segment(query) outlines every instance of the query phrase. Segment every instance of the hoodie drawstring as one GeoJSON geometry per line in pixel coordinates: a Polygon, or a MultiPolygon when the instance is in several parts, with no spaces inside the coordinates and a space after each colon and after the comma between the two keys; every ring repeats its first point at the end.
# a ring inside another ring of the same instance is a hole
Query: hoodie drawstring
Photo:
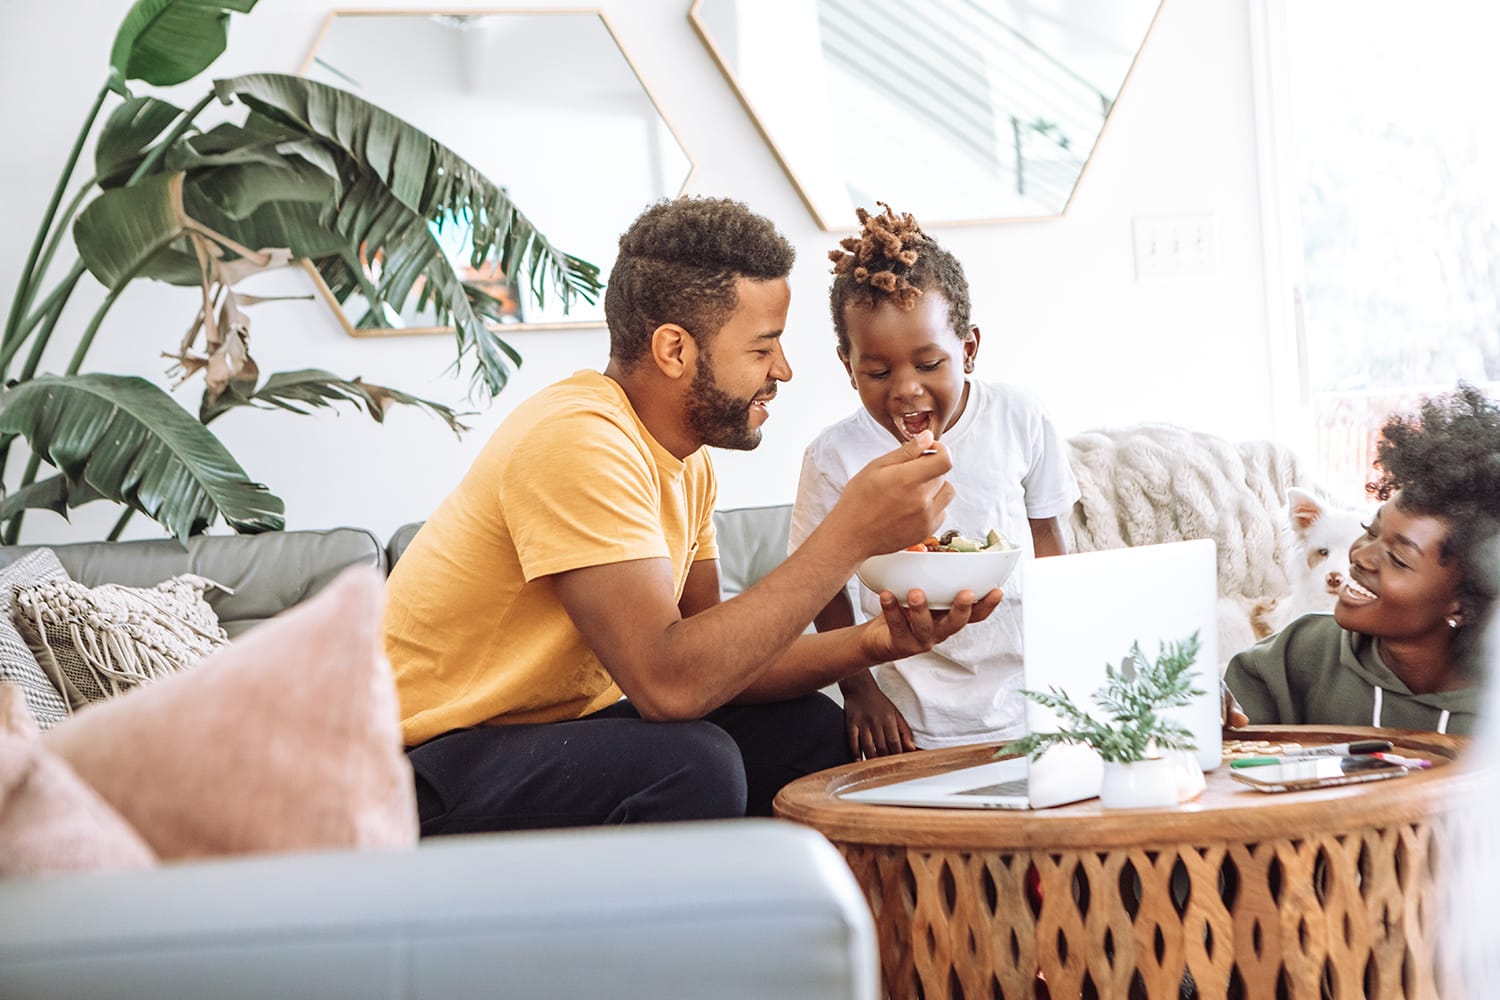
{"type": "MultiPolygon", "coordinates": [[[[1378,727],[1382,725],[1381,721],[1383,701],[1383,688],[1374,685],[1373,690],[1374,697],[1372,719],[1372,725],[1378,727]]],[[[1444,709],[1440,713],[1436,729],[1439,734],[1446,734],[1451,716],[1451,711],[1444,709]]]]}

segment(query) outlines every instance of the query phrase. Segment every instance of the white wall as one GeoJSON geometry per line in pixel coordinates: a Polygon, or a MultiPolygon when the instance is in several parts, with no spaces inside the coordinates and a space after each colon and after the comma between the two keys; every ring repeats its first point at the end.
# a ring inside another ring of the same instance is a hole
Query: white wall
{"type": "MultiPolygon", "coordinates": [[[[964,263],[973,288],[974,315],[984,334],[979,376],[1019,382],[1038,393],[1066,432],[1152,419],[1187,424],[1234,438],[1270,436],[1272,426],[1247,4],[1167,0],[1066,218],[1038,222],[934,229],[964,263]],[[1209,277],[1135,279],[1132,219],[1209,212],[1215,221],[1217,272],[1209,277]]],[[[786,346],[797,377],[781,391],[757,452],[716,454],[724,507],[784,502],[793,496],[801,450],[812,432],[858,405],[835,359],[826,305],[827,253],[844,234],[821,231],[687,19],[689,0],[605,0],[601,6],[697,164],[689,192],[737,197],[775,220],[800,249],[786,346]]],[[[214,425],[247,471],[285,497],[290,528],[359,524],[384,534],[427,513],[462,473],[490,430],[519,399],[575,369],[603,367],[608,343],[602,330],[511,334],[526,361],[516,380],[460,441],[419,411],[394,411],[382,427],[348,409],[309,417],[239,411],[214,425]]],[[[76,129],[101,81],[125,0],[8,0],[0,6],[0,135],[0,212],[10,235],[0,242],[0,303],[6,304],[35,226],[76,129]]],[[[461,402],[467,386],[445,374],[454,349],[445,336],[350,340],[320,303],[261,304],[253,313],[252,348],[264,372],[317,365],[451,403],[461,402]]],[[[96,344],[87,368],[161,377],[160,351],[174,349],[196,305],[193,292],[141,283],[123,296],[96,344]]],[[[306,0],[263,0],[251,15],[233,17],[229,49],[211,75],[298,70],[330,5],[306,0]]],[[[45,511],[28,515],[26,541],[99,536],[114,515],[82,510],[71,527],[45,511]]],[[[79,301],[62,322],[81,328],[89,312],[79,301]]],[[[280,284],[301,294],[311,291],[300,275],[287,274],[280,284]]],[[[168,96],[184,104],[202,93],[195,83],[168,96]]],[[[200,386],[193,382],[179,397],[194,410],[200,386]]],[[[156,527],[137,518],[131,535],[157,534],[156,527]]],[[[531,8],[568,8],[568,2],[528,0],[531,8]]],[[[362,8],[403,6],[388,0],[363,0],[362,8]]],[[[43,367],[59,371],[68,359],[61,353],[43,367]]]]}

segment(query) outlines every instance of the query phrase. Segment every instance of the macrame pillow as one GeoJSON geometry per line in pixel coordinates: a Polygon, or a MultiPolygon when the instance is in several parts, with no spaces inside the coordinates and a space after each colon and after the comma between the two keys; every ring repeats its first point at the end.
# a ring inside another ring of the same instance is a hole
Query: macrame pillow
{"type": "Polygon", "coordinates": [[[13,589],[43,582],[67,581],[67,574],[51,549],[38,549],[0,569],[0,603],[7,612],[0,616],[0,683],[12,683],[24,694],[24,706],[41,730],[49,729],[69,715],[69,705],[58,687],[43,669],[26,641],[9,618],[13,589]]]}
{"type": "Polygon", "coordinates": [[[187,573],[146,589],[107,584],[92,588],[68,579],[43,581],[14,587],[10,611],[12,621],[41,666],[74,709],[118,695],[124,691],[191,667],[216,649],[228,644],[228,637],[203,594],[218,583],[187,573]]]}

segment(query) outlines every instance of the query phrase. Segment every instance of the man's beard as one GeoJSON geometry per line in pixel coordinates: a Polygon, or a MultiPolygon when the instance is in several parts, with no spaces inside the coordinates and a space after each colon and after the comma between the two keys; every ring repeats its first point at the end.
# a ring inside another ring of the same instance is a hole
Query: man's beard
{"type": "MultiPolygon", "coordinates": [[[[762,438],[761,429],[749,424],[750,400],[738,399],[718,388],[710,357],[705,352],[702,356],[690,390],[686,413],[689,426],[704,443],[710,446],[732,450],[751,450],[757,447],[762,438]]],[[[773,383],[762,394],[775,392],[773,383]]]]}

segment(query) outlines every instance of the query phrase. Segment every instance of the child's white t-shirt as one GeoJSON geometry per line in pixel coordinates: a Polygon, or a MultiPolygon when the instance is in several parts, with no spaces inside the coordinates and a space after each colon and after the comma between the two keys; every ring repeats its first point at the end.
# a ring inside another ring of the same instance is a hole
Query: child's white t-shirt
{"type": "MultiPolygon", "coordinates": [[[[1024,699],[1022,695],[1021,614],[1026,562],[1035,557],[1029,521],[1064,515],[1080,496],[1063,439],[1035,400],[1015,386],[970,380],[969,399],[957,424],[941,436],[954,464],[948,477],[956,492],[943,525],[980,538],[992,528],[1026,552],[1004,587],[1005,599],[986,621],[970,625],[929,652],[874,668],[876,683],[906,719],[917,746],[928,749],[1013,738],[1024,733],[1024,699]]],[[[798,547],[832,509],[850,478],[872,460],[898,446],[897,440],[862,408],[822,431],[805,450],[790,530],[789,551],[798,547]]],[[[849,584],[857,622],[879,614],[878,597],[855,579],[849,584]]]]}

